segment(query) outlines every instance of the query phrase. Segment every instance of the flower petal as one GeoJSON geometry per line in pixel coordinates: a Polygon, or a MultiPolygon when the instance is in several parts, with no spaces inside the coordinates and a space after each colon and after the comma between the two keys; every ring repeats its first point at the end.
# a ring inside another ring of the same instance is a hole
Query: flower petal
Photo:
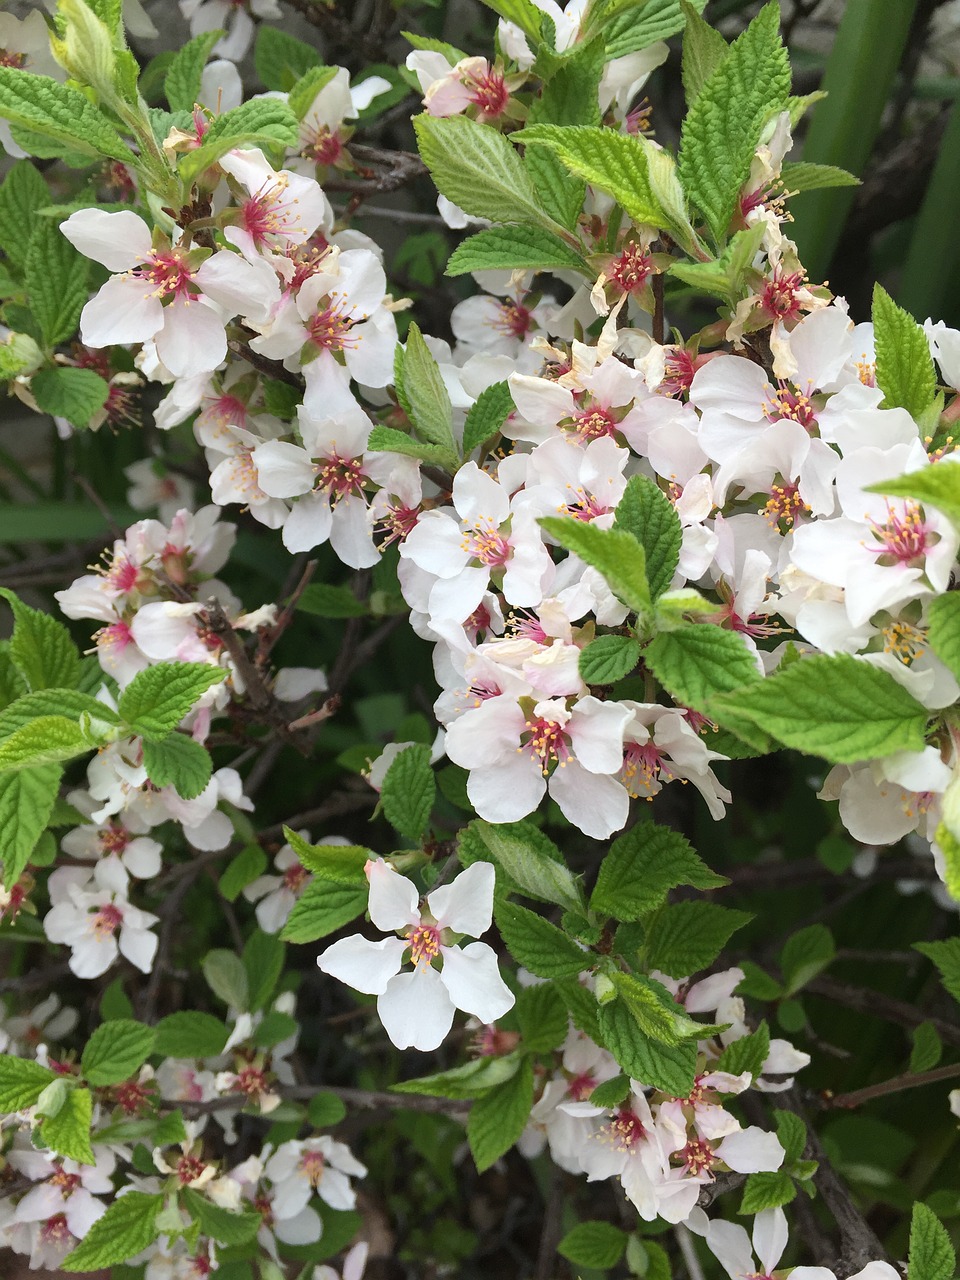
{"type": "Polygon", "coordinates": [[[448,1034],[453,1022],[454,1006],[439,972],[431,967],[427,967],[400,974],[391,979],[384,994],[378,996],[377,1007],[379,1016],[392,1043],[399,1049],[414,1048],[426,1052],[436,1049],[448,1034]]]}
{"type": "Polygon", "coordinates": [[[492,1023],[514,1006],[515,997],[501,978],[495,952],[484,943],[475,942],[462,949],[456,947],[442,948],[443,966],[440,976],[456,1007],[479,1018],[484,1023],[492,1023]]]}
{"type": "Polygon", "coordinates": [[[389,938],[374,942],[356,934],[334,943],[318,956],[317,963],[321,970],[361,992],[380,995],[386,990],[389,983],[399,971],[405,947],[403,939],[389,938]]]}

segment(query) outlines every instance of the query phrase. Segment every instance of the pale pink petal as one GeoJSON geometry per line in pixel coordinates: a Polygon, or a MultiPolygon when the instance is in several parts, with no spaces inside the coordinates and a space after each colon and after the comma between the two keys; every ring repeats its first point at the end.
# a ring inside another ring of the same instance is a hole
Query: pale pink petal
{"type": "Polygon", "coordinates": [[[115,276],[106,282],[95,296],[86,303],[81,313],[80,324],[81,338],[85,344],[97,348],[124,343],[143,342],[153,338],[164,323],[163,305],[146,283],[133,277],[115,276]]]}
{"type": "Polygon", "coordinates": [[[179,297],[165,308],[163,327],[156,336],[157,353],[165,366],[175,377],[187,377],[206,372],[213,372],[226,356],[227,344],[223,322],[212,308],[205,305],[200,301],[179,297]]]}
{"type": "Polygon", "coordinates": [[[112,272],[129,270],[152,253],[151,233],[144,220],[132,211],[106,212],[99,209],[89,208],[76,211],[60,225],[61,232],[83,255],[100,263],[112,272]]]}

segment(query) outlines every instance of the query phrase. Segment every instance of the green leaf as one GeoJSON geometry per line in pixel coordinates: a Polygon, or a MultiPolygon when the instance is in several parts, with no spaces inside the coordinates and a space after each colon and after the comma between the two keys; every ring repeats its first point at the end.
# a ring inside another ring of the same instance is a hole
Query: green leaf
{"type": "Polygon", "coordinates": [[[463,451],[465,458],[476,448],[488,442],[500,433],[506,420],[514,412],[515,407],[508,382],[502,381],[493,384],[482,391],[466,415],[463,438],[463,451]]]}
{"type": "Polygon", "coordinates": [[[609,1223],[597,1220],[580,1223],[566,1234],[557,1245],[558,1253],[576,1265],[590,1268],[605,1269],[615,1266],[623,1255],[628,1238],[626,1232],[609,1223]]]}
{"type": "Polygon", "coordinates": [[[266,89],[274,91],[288,91],[296,81],[322,62],[319,55],[313,47],[278,28],[265,24],[260,24],[254,48],[254,64],[257,75],[266,89]]]}
{"type": "Polygon", "coordinates": [[[493,128],[459,117],[435,118],[422,113],[413,120],[421,156],[439,191],[469,214],[499,223],[512,222],[549,227],[551,222],[538,197],[530,177],[512,144],[493,128]]]}
{"type": "MultiPolygon", "coordinates": [[[[579,44],[557,61],[558,65],[550,75],[539,96],[531,104],[527,122],[531,126],[536,124],[597,126],[601,123],[598,90],[604,67],[604,52],[601,40],[588,40],[579,44]]],[[[570,230],[575,230],[582,210],[586,184],[572,175],[551,150],[543,146],[529,145],[524,149],[524,164],[545,207],[558,224],[570,230]]]]}
{"type": "Polygon", "coordinates": [[[482,0],[486,5],[501,17],[519,27],[527,37],[535,42],[539,42],[541,35],[541,25],[544,12],[529,0],[482,0]]]}
{"type": "Polygon", "coordinates": [[[538,522],[555,540],[601,573],[616,596],[631,609],[639,613],[648,613],[652,607],[650,591],[646,576],[643,546],[630,534],[620,529],[600,529],[593,523],[585,523],[574,518],[558,517],[542,517],[538,522]]]}
{"type": "Polygon", "coordinates": [[[919,418],[932,403],[936,393],[936,373],[926,334],[909,313],[899,307],[879,284],[874,285],[872,316],[875,336],[877,386],[884,392],[884,407],[903,407],[915,418],[919,418]]]}
{"type": "Polygon", "coordinates": [[[912,1030],[912,1046],[908,1070],[915,1073],[925,1072],[937,1066],[942,1056],[943,1046],[940,1037],[932,1023],[924,1022],[912,1030]]]}
{"type": "Polygon", "coordinates": [[[795,193],[825,189],[860,185],[860,179],[847,170],[837,166],[805,162],[787,162],[782,165],[781,178],[786,192],[795,193]]]}
{"type": "Polygon", "coordinates": [[[491,824],[479,819],[471,823],[461,835],[461,842],[466,834],[476,836],[489,854],[492,861],[498,865],[526,896],[577,911],[582,910],[582,895],[577,882],[565,864],[550,857],[535,837],[540,834],[533,830],[532,836],[524,823],[491,824]]]}
{"type": "Polygon", "coordinates": [[[148,1194],[138,1191],[130,1191],[112,1201],[104,1215],[93,1224],[80,1244],[69,1254],[61,1265],[62,1269],[69,1272],[93,1271],[125,1262],[147,1248],[157,1237],[156,1219],[164,1203],[163,1194],[148,1194]]]}
{"type": "Polygon", "coordinates": [[[58,794],[62,770],[54,763],[27,770],[0,774],[0,854],[4,867],[3,881],[10,886],[16,883],[29,861],[31,853],[47,824],[58,794]]]}
{"type": "Polygon", "coordinates": [[[496,908],[497,924],[513,958],[537,976],[547,978],[574,975],[592,967],[592,958],[561,930],[542,917],[513,902],[503,901],[496,908]]]}
{"type": "Polygon", "coordinates": [[[740,1207],[738,1213],[742,1215],[752,1215],[790,1202],[796,1197],[796,1189],[790,1175],[783,1171],[751,1173],[746,1181],[740,1207]]]}
{"type": "Polygon", "coordinates": [[[268,863],[267,856],[258,844],[250,843],[239,854],[228,863],[218,882],[218,890],[227,901],[233,902],[245,888],[266,871],[268,863]]]}
{"type": "Polygon", "coordinates": [[[909,1242],[908,1265],[908,1280],[952,1280],[956,1266],[956,1256],[948,1233],[931,1209],[920,1201],[913,1205],[909,1242]]]}
{"type": "Polygon", "coordinates": [[[633,535],[644,548],[647,572],[651,593],[655,599],[668,590],[677,568],[682,538],[682,526],[673,505],[653,480],[637,474],[628,481],[615,513],[615,527],[633,535]]]}
{"type": "Polygon", "coordinates": [[[440,446],[415,440],[399,429],[377,425],[371,430],[368,440],[368,451],[392,452],[417,458],[430,464],[437,465],[452,472],[457,468],[457,455],[440,446]]]}
{"type": "Polygon", "coordinates": [[[945,514],[955,528],[960,529],[960,470],[955,470],[956,463],[941,461],[921,470],[865,487],[866,491],[914,499],[926,505],[932,505],[945,514]]]}
{"type": "Polygon", "coordinates": [[[374,853],[364,846],[346,845],[312,845],[291,828],[284,827],[284,836],[303,866],[308,870],[326,880],[351,886],[366,884],[365,867],[367,862],[375,857],[374,853]]]}
{"type": "Polygon", "coordinates": [[[954,937],[943,941],[914,944],[914,949],[918,950],[934,963],[938,970],[944,987],[960,1003],[960,938],[954,937]]]}
{"type": "Polygon", "coordinates": [[[515,1007],[516,1016],[519,1023],[524,1051],[531,1053],[549,1053],[559,1048],[566,1038],[569,1023],[565,1003],[556,988],[551,983],[543,983],[521,989],[518,994],[515,1007]]]}
{"type": "Polygon", "coordinates": [[[30,690],[75,687],[80,677],[80,657],[66,627],[48,614],[23,604],[12,591],[0,587],[0,596],[9,603],[13,611],[15,624],[9,652],[17,669],[24,678],[30,690]]]}
{"type": "Polygon", "coordinates": [[[234,952],[223,949],[216,949],[209,952],[204,958],[201,965],[204,976],[210,989],[228,1006],[239,1011],[247,1011],[249,998],[249,984],[246,970],[241,960],[234,952]]]}
{"type": "Polygon", "coordinates": [[[627,1076],[621,1074],[594,1087],[589,1096],[592,1104],[605,1109],[613,1109],[617,1107],[626,1099],[631,1089],[630,1081],[627,1076]]]}
{"type": "Polygon", "coordinates": [[[676,630],[659,632],[644,650],[644,662],[676,701],[699,710],[713,704],[714,696],[725,691],[739,691],[760,681],[761,677],[754,657],[739,634],[709,623],[695,623],[682,626],[676,630]]]}
{"type": "Polygon", "coordinates": [[[90,1091],[83,1088],[73,1088],[68,1091],[55,1115],[45,1116],[40,1125],[40,1135],[43,1142],[53,1151],[62,1156],[75,1160],[79,1163],[92,1165],[97,1162],[90,1141],[93,1103],[90,1091]]]}
{"type": "Polygon", "coordinates": [[[222,30],[203,31],[186,43],[174,54],[165,75],[164,88],[171,111],[192,111],[199,98],[203,71],[215,45],[226,33],[222,30]]]}
{"type": "Polygon", "coordinates": [[[295,943],[308,943],[327,936],[362,914],[366,909],[368,897],[368,888],[365,884],[354,887],[317,880],[308,885],[296,903],[290,916],[279,936],[283,940],[295,943]]]}
{"type": "Polygon", "coordinates": [[[646,954],[648,965],[674,978],[685,977],[707,968],[714,962],[734,932],[746,925],[754,917],[749,913],[702,901],[686,901],[664,906],[647,927],[646,954]]]}
{"type": "Polygon", "coordinates": [[[411,323],[403,354],[403,381],[411,419],[416,432],[423,440],[456,456],[457,450],[452,431],[452,407],[438,364],[415,323],[411,323]]]}
{"type": "Polygon", "coordinates": [[[94,158],[106,157],[136,166],[136,158],[104,114],[77,90],[47,77],[12,68],[0,68],[0,116],[15,124],[42,134],[75,151],[94,158]]]}
{"type": "Polygon", "coordinates": [[[529,269],[533,270],[562,269],[584,270],[583,257],[555,235],[541,228],[512,225],[485,229],[469,237],[460,244],[449,260],[445,273],[449,277],[483,270],[498,269],[529,269]]]}
{"type": "Polygon", "coordinates": [[[319,584],[312,583],[307,586],[296,602],[297,610],[317,616],[328,618],[344,618],[365,616],[368,612],[368,606],[362,601],[358,600],[349,587],[323,583],[319,584]]]}
{"type": "Polygon", "coordinates": [[[346,1116],[346,1107],[339,1097],[332,1093],[326,1092],[318,1092],[310,1100],[308,1106],[308,1118],[311,1125],[315,1128],[323,1128],[338,1124],[346,1116]]]}
{"type": "Polygon", "coordinates": [[[744,971],[744,977],[736,989],[737,994],[746,995],[766,1001],[779,999],[783,993],[782,985],[774,979],[757,965],[748,960],[742,960],[739,967],[744,971]]]}
{"type": "Polygon", "coordinates": [[[99,1087],[120,1083],[130,1078],[153,1052],[156,1033],[154,1029],[129,1019],[116,1019],[101,1024],[92,1034],[83,1051],[80,1065],[84,1077],[89,1084],[99,1087]]]}
{"type": "Polygon", "coordinates": [[[297,118],[286,102],[273,98],[252,98],[239,106],[214,117],[199,148],[182,154],[179,166],[180,177],[186,182],[191,182],[228,152],[243,143],[271,146],[296,147],[298,143],[298,125],[297,118]]]}
{"type": "Polygon", "coordinates": [[[250,936],[245,943],[242,955],[242,962],[247,974],[249,994],[247,1006],[252,1013],[264,1008],[272,996],[283,970],[285,955],[285,946],[279,938],[258,928],[250,936]]]}
{"type": "Polygon", "coordinates": [[[436,782],[430,762],[430,747],[416,743],[402,749],[390,764],[383,781],[381,795],[384,814],[393,827],[404,837],[413,841],[418,840],[427,829],[436,797],[436,782]]]}
{"type": "Polygon", "coordinates": [[[0,1053],[0,1112],[6,1114],[15,1113],[35,1105],[42,1092],[58,1077],[54,1072],[31,1059],[24,1059],[0,1053]]]}
{"type": "Polygon", "coordinates": [[[35,215],[39,209],[49,205],[52,199],[48,186],[38,170],[29,159],[21,159],[12,165],[0,187],[0,247],[11,262],[22,267],[28,255],[31,237],[23,229],[35,227],[35,215]]]}
{"type": "MultiPolygon", "coordinates": [[[[615,15],[605,30],[607,60],[614,59],[643,49],[682,30],[684,26],[684,16],[680,6],[680,0],[647,0],[639,14],[629,10],[615,15]]],[[[702,12],[707,0],[692,0],[697,12],[702,12]]]]}
{"type": "Polygon", "coordinates": [[[336,76],[338,68],[334,66],[320,66],[309,69],[290,90],[288,97],[288,103],[298,121],[302,120],[307,114],[321,90],[336,76]]]}
{"type": "Polygon", "coordinates": [[[824,924],[814,924],[795,933],[787,940],[780,954],[780,965],[784,979],[784,993],[789,996],[794,994],[828,966],[835,957],[836,949],[831,931],[824,924]]]}
{"type": "Polygon", "coordinates": [[[91,751],[95,744],[91,742],[76,722],[63,716],[40,716],[27,723],[0,742],[0,773],[20,770],[54,762],[71,759],[91,751]]]}
{"type": "Polygon", "coordinates": [[[703,213],[717,243],[724,240],[738,202],[740,190],[750,174],[751,165],[765,122],[784,107],[790,90],[790,72],[787,55],[779,35],[780,6],[773,2],[766,5],[731,47],[704,84],[682,123],[679,174],[684,191],[703,213]]]}
{"type": "Polygon", "coordinates": [[[663,1044],[674,1045],[687,1038],[700,1036],[706,1028],[689,1017],[662,984],[648,977],[615,971],[609,977],[621,1002],[628,1010],[644,1034],[663,1044]]]}
{"type": "Polygon", "coordinates": [[[199,1223],[202,1234],[223,1244],[238,1245],[247,1243],[255,1237],[262,1223],[262,1216],[256,1211],[232,1212],[217,1205],[191,1188],[186,1186],[181,1193],[184,1206],[195,1221],[199,1223]]]}
{"type": "Polygon", "coordinates": [[[211,1014],[192,1010],[184,1010],[167,1015],[157,1024],[155,1050],[161,1057],[184,1058],[203,1058],[217,1056],[223,1051],[229,1032],[225,1024],[211,1014]]]}
{"type": "Polygon", "coordinates": [[[956,677],[960,678],[960,594],[952,592],[934,598],[927,606],[928,634],[929,642],[934,651],[956,677]]]}
{"type": "Polygon", "coordinates": [[[589,643],[581,650],[579,660],[579,673],[587,685],[605,685],[615,683],[630,674],[638,664],[641,654],[641,644],[631,637],[615,635],[604,635],[589,643]]]}
{"type": "MultiPolygon", "coordinates": [[[[65,418],[75,426],[82,429],[88,426],[92,417],[103,408],[109,393],[109,384],[93,370],[66,366],[57,366],[40,370],[31,380],[31,390],[41,411],[52,416],[65,418]]],[[[75,329],[75,323],[64,336],[75,329]]]]}
{"type": "Polygon", "coordinates": [[[151,782],[159,787],[172,786],[183,799],[194,799],[204,791],[212,775],[212,761],[208,750],[188,734],[174,732],[160,741],[143,740],[143,765],[151,782]]]}
{"type": "Polygon", "coordinates": [[[701,17],[695,8],[685,0],[680,0],[685,22],[682,50],[682,79],[687,105],[691,106],[710,77],[726,56],[729,48],[722,35],[701,17]]]}
{"type": "Polygon", "coordinates": [[[728,711],[754,724],[786,746],[820,756],[832,763],[851,763],[904,751],[922,751],[929,712],[884,670],[845,654],[804,658],[738,692],[722,694],[710,700],[708,714],[722,722],[728,711]]]}
{"type": "Polygon", "coordinates": [[[570,172],[613,196],[633,221],[659,228],[672,226],[673,222],[654,192],[650,179],[648,158],[650,142],[636,135],[621,134],[612,129],[588,126],[559,126],[545,124],[529,126],[516,136],[526,145],[534,144],[548,148],[570,172]]]}
{"type": "Polygon", "coordinates": [[[791,1163],[800,1159],[807,1144],[807,1126],[803,1119],[795,1113],[777,1108],[774,1112],[777,1130],[777,1137],[784,1149],[787,1161],[791,1163]]]}
{"type": "Polygon", "coordinates": [[[749,1071],[754,1082],[759,1077],[769,1054],[770,1036],[766,1021],[761,1021],[754,1033],[743,1036],[727,1045],[716,1064],[716,1070],[736,1075],[749,1071]]]}
{"type": "Polygon", "coordinates": [[[620,920],[635,921],[664,904],[668,891],[681,885],[689,885],[703,890],[719,887],[730,882],[708,869],[683,835],[666,827],[642,820],[614,841],[602,863],[590,903],[591,910],[620,920]]]}
{"type": "Polygon", "coordinates": [[[696,1071],[696,1044],[691,1041],[670,1046],[655,1042],[641,1030],[630,1011],[622,1000],[616,1000],[599,1008],[599,1026],[603,1043],[612,1054],[626,1075],[642,1084],[659,1089],[673,1097],[687,1098],[692,1090],[696,1071]]]}
{"type": "Polygon", "coordinates": [[[533,1101],[534,1079],[531,1058],[524,1058],[513,1076],[475,1101],[471,1107],[467,1122],[467,1139],[478,1170],[482,1172],[488,1168],[518,1141],[528,1121],[533,1101]]]}
{"type": "Polygon", "coordinates": [[[122,693],[118,706],[119,714],[135,733],[148,740],[162,740],[173,732],[207,689],[224,680],[225,672],[219,668],[199,663],[159,663],[138,673],[122,693]]]}
{"type": "Polygon", "coordinates": [[[450,1070],[419,1078],[395,1083],[389,1086],[392,1092],[442,1097],[458,1100],[476,1098],[488,1093],[512,1077],[517,1072],[520,1060],[519,1055],[512,1054],[500,1057],[496,1056],[480,1057],[450,1070]]]}

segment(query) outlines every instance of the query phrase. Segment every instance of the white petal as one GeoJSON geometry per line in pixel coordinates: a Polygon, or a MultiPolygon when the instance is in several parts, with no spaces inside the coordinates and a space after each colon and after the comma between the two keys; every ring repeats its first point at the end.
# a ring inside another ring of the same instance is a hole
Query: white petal
{"type": "Polygon", "coordinates": [[[390,980],[384,993],[378,997],[377,1006],[379,1016],[392,1043],[399,1049],[414,1048],[427,1052],[438,1048],[452,1027],[454,1006],[439,973],[431,966],[400,974],[390,980]]]}
{"type": "Polygon", "coordinates": [[[144,282],[131,277],[115,276],[106,282],[95,297],[86,303],[81,314],[80,326],[83,343],[97,348],[117,344],[146,341],[154,336],[163,325],[164,313],[160,300],[151,293],[144,282]]]}
{"type": "Polygon", "coordinates": [[[191,300],[181,297],[176,299],[164,309],[164,325],[156,337],[157,352],[164,365],[176,377],[187,377],[215,370],[227,354],[226,336],[223,323],[213,309],[196,300],[191,300]]]}
{"type": "Polygon", "coordinates": [[[435,890],[427,897],[427,903],[440,928],[448,927],[459,933],[478,938],[491,927],[495,872],[492,863],[476,862],[465,869],[449,884],[435,890]]]}
{"type": "MultiPolygon", "coordinates": [[[[474,942],[463,948],[442,948],[443,966],[440,977],[456,1007],[479,1018],[484,1023],[492,1023],[514,1006],[515,998],[500,976],[496,955],[490,947],[480,942],[474,942]]],[[[489,865],[477,863],[473,866],[489,865]]]]}
{"type": "Polygon", "coordinates": [[[381,995],[399,971],[406,945],[403,939],[387,938],[373,943],[359,935],[353,935],[334,943],[318,956],[317,963],[322,971],[367,994],[381,995]]]}
{"type": "Polygon", "coordinates": [[[100,263],[112,272],[130,270],[140,260],[149,256],[152,250],[151,233],[145,222],[136,213],[127,210],[111,213],[89,207],[75,212],[60,225],[61,232],[83,255],[100,263]]]}
{"type": "Polygon", "coordinates": [[[399,873],[387,862],[380,858],[367,862],[366,871],[370,889],[368,910],[372,921],[382,931],[392,931],[420,924],[420,914],[418,909],[419,895],[413,882],[399,873]]]}

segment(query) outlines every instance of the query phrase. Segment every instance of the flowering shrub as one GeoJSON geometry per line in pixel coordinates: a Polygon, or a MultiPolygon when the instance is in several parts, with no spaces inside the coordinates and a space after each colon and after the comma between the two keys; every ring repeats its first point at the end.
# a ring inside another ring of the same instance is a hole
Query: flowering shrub
{"type": "MultiPolygon", "coordinates": [[[[876,1011],[914,1030],[909,1065],[835,1098],[803,1083],[813,1055],[851,1056],[815,1033],[803,999],[826,995],[869,1012],[872,996],[819,975],[841,956],[817,905],[789,908],[790,867],[816,845],[819,871],[869,882],[881,847],[908,838],[907,879],[953,911],[960,894],[960,616],[951,587],[960,544],[960,476],[953,447],[960,332],[909,316],[878,286],[869,322],[805,273],[789,233],[792,195],[854,181],[843,170],[786,160],[809,99],[793,96],[775,0],[731,44],[680,0],[485,0],[500,19],[494,46],[473,54],[411,31],[408,61],[356,81],[279,27],[275,1],[180,0],[192,38],[142,71],[128,45],[119,0],[58,0],[53,14],[0,26],[0,137],[14,161],[0,187],[4,319],[0,372],[12,393],[78,444],[109,428],[152,443],[126,468],[134,519],[91,569],[54,594],[65,623],[2,588],[14,626],[0,653],[0,798],[6,1004],[0,1024],[1,1243],[39,1267],[152,1279],[361,1276],[372,1235],[353,1241],[391,1148],[358,1142],[366,1106],[417,1121],[403,1132],[449,1197],[470,1158],[482,1174],[515,1148],[551,1186],[537,1276],[564,1265],[666,1279],[676,1259],[690,1276],[770,1277],[786,1254],[796,1280],[851,1275],[892,1280],[908,1236],[862,1201],[894,1173],[847,1157],[841,1130],[819,1136],[808,1117],[960,1075],[940,1054],[960,1044],[955,1024],[895,999],[876,1011]],[[375,242],[350,224],[366,196],[429,175],[446,225],[465,231],[445,268],[480,285],[451,309],[447,336],[424,334],[375,242]],[[762,824],[745,796],[739,842],[719,836],[751,760],[786,748],[806,754],[824,810],[797,799],[800,831],[762,824]],[[676,148],[655,140],[641,87],[681,31],[686,113],[676,148]],[[353,140],[414,89],[418,157],[353,140]],[[431,654],[435,688],[398,699],[418,661],[408,625],[431,654]],[[774,870],[755,915],[713,900],[774,870]],[[668,323],[690,296],[716,304],[716,317],[684,334],[668,323]],[[385,675],[353,714],[343,691],[375,662],[385,675]],[[237,69],[255,34],[260,94],[245,93],[237,69]],[[290,770],[262,803],[258,792],[281,760],[290,770]],[[440,1058],[387,1057],[386,1042],[440,1058]],[[137,434],[141,399],[157,430],[137,434]],[[562,1209],[563,1186],[587,1212],[562,1209]]],[[[917,1171],[882,1205],[910,1213],[910,1280],[950,1280],[953,1249],[917,1171]]],[[[960,996],[960,942],[927,893],[901,933],[960,996]]],[[[406,1253],[452,1272],[475,1246],[416,1223],[406,1253]]],[[[870,900],[884,921],[907,911],[887,878],[870,900]]],[[[954,1134],[945,1098],[931,1094],[926,1127],[954,1134]]],[[[942,1191],[935,1209],[956,1216],[956,1191],[942,1191]]]]}

